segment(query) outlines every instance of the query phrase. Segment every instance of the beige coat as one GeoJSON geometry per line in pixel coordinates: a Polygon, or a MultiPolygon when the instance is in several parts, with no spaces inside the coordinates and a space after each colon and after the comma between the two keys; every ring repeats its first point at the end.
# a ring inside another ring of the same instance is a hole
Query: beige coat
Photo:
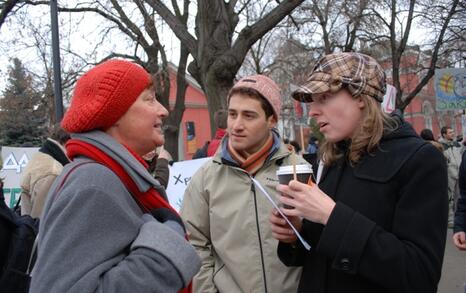
{"type": "MultiPolygon", "coordinates": [[[[277,255],[277,249],[278,241],[272,237],[268,219],[273,206],[259,190],[254,188],[251,179],[244,170],[224,164],[220,156],[221,152],[217,152],[216,156],[204,164],[193,177],[185,193],[181,211],[181,215],[185,222],[191,244],[195,247],[202,260],[202,266],[200,271],[193,280],[194,292],[220,292],[231,293],[242,292],[246,293],[255,292],[296,292],[301,272],[299,268],[289,268],[282,264],[277,255]]],[[[281,161],[283,165],[291,165],[290,152],[282,145],[269,161],[259,170],[255,177],[267,191],[271,195],[276,198],[278,194],[274,188],[278,183],[276,171],[281,161]]],[[[307,164],[302,157],[298,157],[298,162],[307,164]]]]}
{"type": "Polygon", "coordinates": [[[34,218],[40,218],[44,204],[49,190],[56,177],[60,174],[63,169],[63,166],[51,156],[38,151],[33,156],[27,165],[23,173],[21,181],[21,214],[27,214],[34,218]]]}
{"type": "Polygon", "coordinates": [[[453,205],[455,204],[459,194],[458,177],[459,179],[459,167],[461,163],[462,158],[462,154],[465,150],[465,146],[463,144],[459,144],[442,138],[438,141],[444,146],[444,154],[447,160],[448,172],[448,189],[449,199],[453,201],[453,205]]]}

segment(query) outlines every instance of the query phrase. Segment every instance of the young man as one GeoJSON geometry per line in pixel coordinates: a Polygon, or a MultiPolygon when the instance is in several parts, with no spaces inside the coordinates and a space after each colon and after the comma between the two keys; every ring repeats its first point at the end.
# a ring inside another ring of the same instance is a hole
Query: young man
{"type": "MultiPolygon", "coordinates": [[[[223,139],[215,156],[197,171],[185,192],[181,215],[185,222],[190,241],[202,258],[202,268],[193,280],[194,292],[296,292],[301,270],[286,267],[279,261],[276,251],[278,242],[272,237],[268,219],[272,206],[259,189],[254,186],[251,177],[255,177],[271,196],[278,197],[275,187],[278,183],[276,172],[279,165],[291,165],[291,153],[281,142],[280,138],[274,130],[279,116],[281,103],[279,87],[270,79],[260,74],[243,78],[234,85],[228,96],[227,134],[223,139]]],[[[307,164],[300,156],[296,159],[298,163],[307,164]]]]}

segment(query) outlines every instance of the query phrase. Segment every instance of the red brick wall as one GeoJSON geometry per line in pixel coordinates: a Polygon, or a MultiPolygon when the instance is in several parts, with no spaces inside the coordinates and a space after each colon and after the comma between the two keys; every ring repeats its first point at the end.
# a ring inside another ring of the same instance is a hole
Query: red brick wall
{"type": "MultiPolygon", "coordinates": [[[[204,145],[205,141],[210,140],[210,126],[209,113],[207,107],[207,100],[202,90],[188,83],[185,98],[185,110],[182,119],[181,126],[183,138],[182,141],[184,152],[179,154],[181,159],[187,160],[191,159],[194,152],[189,151],[187,137],[186,122],[190,121],[194,122],[195,128],[195,144],[194,151],[198,148],[204,145]]],[[[174,107],[176,95],[176,74],[170,73],[170,80],[171,84],[170,89],[170,105],[171,109],[174,107]]]]}

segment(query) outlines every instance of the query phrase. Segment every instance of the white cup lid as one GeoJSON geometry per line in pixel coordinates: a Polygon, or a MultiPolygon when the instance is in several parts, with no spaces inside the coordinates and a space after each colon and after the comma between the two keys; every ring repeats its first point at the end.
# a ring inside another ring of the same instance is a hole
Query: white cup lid
{"type": "MultiPolygon", "coordinates": [[[[313,173],[311,166],[312,165],[302,164],[298,164],[300,165],[296,165],[296,172],[297,174],[308,173],[313,173]]],[[[276,172],[277,176],[279,175],[292,174],[293,172],[293,167],[292,165],[289,165],[285,166],[280,166],[278,170],[276,172]]]]}

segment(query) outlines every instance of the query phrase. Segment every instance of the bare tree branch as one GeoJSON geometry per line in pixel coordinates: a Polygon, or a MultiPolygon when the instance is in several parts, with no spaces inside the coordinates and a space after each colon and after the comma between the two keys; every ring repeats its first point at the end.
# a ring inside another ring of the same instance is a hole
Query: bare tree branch
{"type": "Polygon", "coordinates": [[[2,2],[0,6],[0,29],[1,27],[5,21],[8,15],[13,9],[19,1],[20,0],[5,0],[7,1],[2,1],[2,2]]]}
{"type": "Polygon", "coordinates": [[[404,110],[409,104],[428,82],[434,74],[437,63],[440,48],[443,43],[443,39],[451,19],[458,12],[456,9],[460,0],[452,0],[451,7],[449,11],[444,20],[439,36],[438,36],[436,44],[432,53],[432,56],[429,68],[426,74],[412,92],[407,95],[403,101],[399,100],[399,108],[404,110]]]}
{"type": "Polygon", "coordinates": [[[165,5],[162,1],[156,0],[146,0],[147,3],[162,17],[172,30],[175,34],[187,48],[191,54],[191,55],[196,56],[197,54],[197,40],[189,33],[187,29],[180,21],[165,5]]]}

